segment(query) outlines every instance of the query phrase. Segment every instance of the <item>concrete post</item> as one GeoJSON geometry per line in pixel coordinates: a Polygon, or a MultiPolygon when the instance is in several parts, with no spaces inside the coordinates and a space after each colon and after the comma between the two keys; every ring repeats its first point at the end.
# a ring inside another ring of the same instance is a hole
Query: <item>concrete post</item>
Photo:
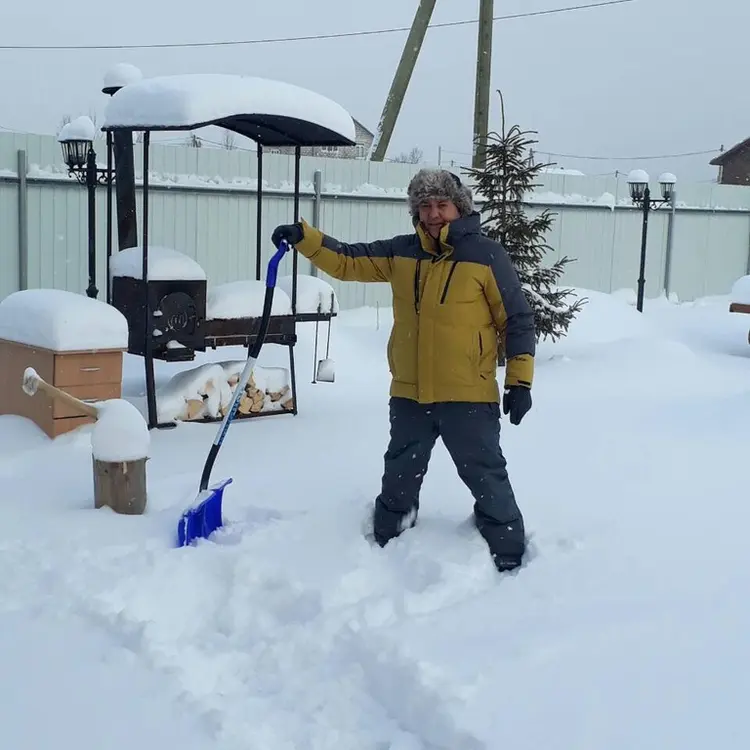
{"type": "Polygon", "coordinates": [[[410,32],[408,36],[381,116],[372,150],[371,160],[382,162],[390,142],[400,110],[436,4],[436,0],[420,0],[410,32]]]}
{"type": "Polygon", "coordinates": [[[475,87],[474,136],[472,167],[478,169],[484,167],[486,151],[485,147],[489,125],[490,92],[493,26],[494,0],[480,0],[476,76],[475,87]]]}
{"type": "Polygon", "coordinates": [[[665,295],[668,300],[671,290],[671,277],[673,250],[674,232],[674,227],[676,215],[676,190],[673,188],[668,219],[664,271],[664,281],[663,286],[665,295]]]}

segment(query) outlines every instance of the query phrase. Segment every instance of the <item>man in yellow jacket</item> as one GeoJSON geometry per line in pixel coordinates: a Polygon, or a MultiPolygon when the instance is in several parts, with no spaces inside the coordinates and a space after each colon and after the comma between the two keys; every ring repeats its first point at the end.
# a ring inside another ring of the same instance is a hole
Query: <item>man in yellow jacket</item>
{"type": "Polygon", "coordinates": [[[374,538],[382,546],[415,524],[419,507],[419,493],[434,444],[440,436],[474,499],[474,519],[500,572],[520,566],[525,549],[524,523],[509,480],[500,443],[500,390],[497,380],[498,335],[506,357],[503,410],[517,426],[530,407],[536,337],[533,314],[504,247],[481,233],[479,214],[475,211],[471,191],[450,171],[423,168],[410,180],[407,197],[416,232],[370,243],[342,243],[304,222],[276,227],[271,239],[277,247],[284,238],[322,271],[341,281],[388,282],[392,287],[394,323],[388,346],[388,358],[392,379],[390,394],[390,440],[385,456],[381,491],[376,499],[373,517],[374,538]]]}

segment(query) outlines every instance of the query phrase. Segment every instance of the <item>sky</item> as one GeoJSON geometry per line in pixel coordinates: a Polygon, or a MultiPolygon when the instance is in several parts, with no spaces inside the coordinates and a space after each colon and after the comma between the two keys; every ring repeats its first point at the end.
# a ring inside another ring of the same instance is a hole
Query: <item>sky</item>
{"type": "MultiPolygon", "coordinates": [[[[494,22],[491,129],[500,129],[499,88],[503,93],[508,121],[538,133],[538,158],[593,175],[644,167],[653,177],[666,170],[690,182],[714,180],[718,171],[708,163],[715,153],[655,159],[632,158],[714,151],[750,137],[750,97],[747,93],[747,33],[750,5],[746,0],[636,0],[622,5],[494,22]]],[[[408,32],[338,39],[197,48],[94,50],[0,50],[0,128],[54,135],[63,117],[96,112],[101,123],[107,99],[100,91],[104,74],[116,62],[138,65],[145,77],[188,72],[224,72],[275,78],[317,91],[337,101],[373,132],[376,128],[408,32]]],[[[187,0],[177,4],[156,0],[129,0],[122,10],[91,0],[77,0],[73,12],[60,12],[60,5],[47,0],[4,7],[0,45],[125,45],[240,40],[410,27],[418,0],[319,0],[227,0],[215,5],[187,0]]],[[[477,24],[429,29],[388,152],[389,158],[418,146],[427,161],[466,165],[470,160],[473,119],[477,24]]],[[[580,5],[597,0],[495,0],[495,16],[580,5]]],[[[479,0],[438,0],[432,23],[477,19],[479,0]]]]}

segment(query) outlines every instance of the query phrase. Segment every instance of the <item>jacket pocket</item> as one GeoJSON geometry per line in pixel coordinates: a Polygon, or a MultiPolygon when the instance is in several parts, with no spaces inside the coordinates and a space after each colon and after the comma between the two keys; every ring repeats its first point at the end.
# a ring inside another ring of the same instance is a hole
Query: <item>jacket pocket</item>
{"type": "Polygon", "coordinates": [[[417,383],[417,348],[416,333],[399,325],[394,325],[389,340],[387,350],[389,369],[394,380],[413,385],[417,383]]]}
{"type": "Polygon", "coordinates": [[[497,363],[497,338],[494,332],[490,333],[485,330],[480,330],[477,335],[478,339],[478,352],[479,350],[478,365],[479,375],[482,380],[487,380],[496,375],[497,363]]]}

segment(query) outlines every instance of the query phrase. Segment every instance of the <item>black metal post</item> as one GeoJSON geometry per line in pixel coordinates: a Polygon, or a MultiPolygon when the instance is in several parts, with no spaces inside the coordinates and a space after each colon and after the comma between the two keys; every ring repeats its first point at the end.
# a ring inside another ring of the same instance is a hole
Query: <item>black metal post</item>
{"type": "Polygon", "coordinates": [[[86,292],[88,297],[95,298],[99,295],[96,285],[96,193],[97,177],[96,154],[92,145],[89,149],[87,156],[86,171],[86,180],[88,204],[88,286],[86,292]]]}
{"type": "Polygon", "coordinates": [[[133,130],[115,130],[113,137],[115,169],[115,179],[117,210],[118,234],[118,249],[122,250],[138,246],[137,231],[135,173],[134,160],[133,130]]]}
{"type": "Polygon", "coordinates": [[[647,184],[645,188],[642,203],[642,234],[641,245],[640,266],[638,282],[637,301],[637,310],[642,313],[644,302],[645,280],[646,254],[647,244],[648,221],[651,204],[650,190],[647,184]]]}
{"type": "MultiPolygon", "coordinates": [[[[294,222],[298,222],[300,218],[300,194],[301,150],[301,146],[295,146],[294,192],[294,222]]],[[[297,283],[298,261],[298,251],[294,247],[293,253],[292,304],[292,313],[295,317],[297,313],[297,283]]]]}
{"type": "Polygon", "coordinates": [[[257,202],[256,209],[256,280],[261,281],[262,249],[262,228],[263,196],[262,178],[263,176],[263,144],[257,143],[257,185],[256,198],[257,202]]]}
{"type": "Polygon", "coordinates": [[[143,149],[142,203],[143,207],[142,232],[142,272],[144,303],[145,307],[144,312],[144,356],[147,406],[148,418],[148,428],[152,429],[158,426],[153,351],[153,315],[148,278],[149,210],[149,163],[150,131],[144,131],[143,149]]]}
{"type": "Polygon", "coordinates": [[[108,130],[106,134],[107,157],[106,200],[106,261],[105,265],[106,269],[106,302],[111,305],[111,287],[110,264],[112,249],[112,226],[113,228],[112,213],[113,192],[112,188],[113,178],[113,147],[112,132],[108,130]]]}

